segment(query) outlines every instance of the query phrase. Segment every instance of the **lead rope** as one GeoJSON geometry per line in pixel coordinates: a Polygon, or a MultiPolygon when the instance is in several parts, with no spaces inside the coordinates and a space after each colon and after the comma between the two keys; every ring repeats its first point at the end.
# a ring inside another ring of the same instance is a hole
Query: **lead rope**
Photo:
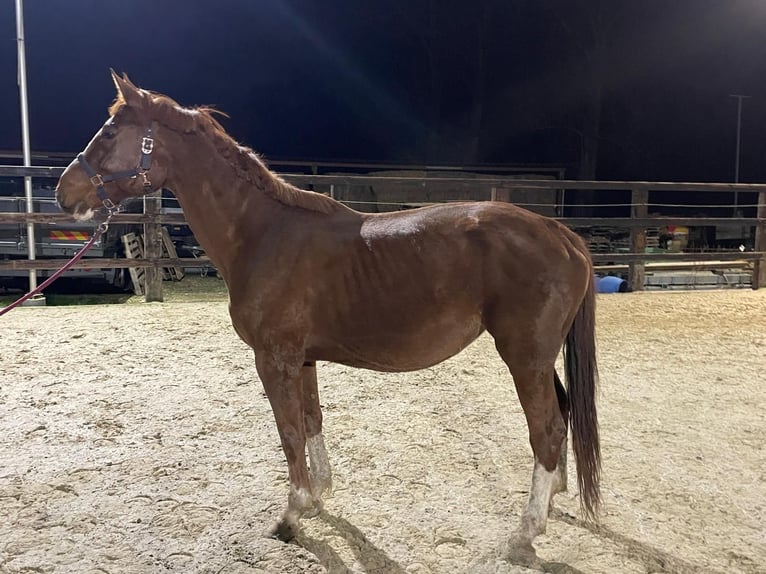
{"type": "Polygon", "coordinates": [[[81,259],[84,255],[101,237],[108,229],[110,221],[114,215],[120,211],[120,207],[115,205],[109,200],[104,200],[104,206],[108,211],[107,219],[99,224],[90,240],[63,266],[36,288],[30,291],[14,302],[0,310],[0,316],[4,315],[39,293],[52,283],[81,259]]]}

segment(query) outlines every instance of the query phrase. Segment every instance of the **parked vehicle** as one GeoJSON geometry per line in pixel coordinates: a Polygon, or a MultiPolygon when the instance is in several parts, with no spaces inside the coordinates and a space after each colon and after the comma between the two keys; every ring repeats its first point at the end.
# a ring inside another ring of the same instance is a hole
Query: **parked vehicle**
{"type": "MultiPolygon", "coordinates": [[[[67,260],[80,250],[91,237],[98,225],[91,222],[68,221],[68,222],[35,224],[35,245],[37,258],[67,260]]],[[[85,254],[84,258],[125,258],[125,251],[121,236],[131,232],[143,234],[143,226],[139,224],[111,224],[105,235],[85,254]]],[[[28,255],[27,227],[25,223],[0,223],[0,260],[27,259],[28,255]]],[[[127,290],[132,288],[130,273],[127,268],[88,268],[67,271],[62,277],[96,280],[104,282],[116,288],[127,290]]],[[[165,227],[179,257],[199,257],[204,253],[187,224],[172,224],[165,227]]],[[[0,212],[22,213],[26,211],[26,199],[20,185],[5,185],[0,188],[0,212]]],[[[34,212],[43,213],[60,213],[56,202],[54,189],[50,187],[36,187],[33,191],[34,212]]],[[[6,285],[23,284],[28,276],[27,270],[0,269],[0,286],[6,285]]],[[[163,189],[161,213],[183,213],[177,201],[169,191],[163,189]]],[[[143,209],[142,198],[134,198],[123,202],[123,212],[141,213],[143,209]]],[[[215,270],[210,264],[206,263],[189,269],[196,269],[203,274],[214,274],[215,270]]],[[[55,269],[37,271],[38,278],[43,280],[51,275],[55,269]]]]}
{"type": "MultiPolygon", "coordinates": [[[[35,246],[37,258],[61,258],[62,262],[70,258],[85,245],[95,231],[96,225],[92,222],[73,222],[35,224],[35,246]]],[[[0,223],[0,259],[26,259],[28,255],[28,244],[27,227],[25,223],[0,223]]],[[[99,241],[85,254],[84,258],[121,258],[125,256],[121,236],[131,231],[141,232],[141,225],[112,224],[99,241]]],[[[131,285],[130,273],[125,268],[88,268],[67,271],[63,277],[101,280],[119,289],[129,289],[131,285]]],[[[45,213],[59,213],[59,208],[56,203],[54,190],[49,187],[38,187],[33,190],[34,212],[45,213]]],[[[0,212],[26,212],[26,199],[22,190],[6,189],[0,197],[0,212]]],[[[0,284],[11,284],[19,282],[28,276],[28,271],[22,270],[0,269],[0,284]]],[[[126,211],[141,212],[141,201],[125,205],[126,211]]],[[[38,278],[45,279],[53,273],[55,269],[37,271],[38,278]]]]}

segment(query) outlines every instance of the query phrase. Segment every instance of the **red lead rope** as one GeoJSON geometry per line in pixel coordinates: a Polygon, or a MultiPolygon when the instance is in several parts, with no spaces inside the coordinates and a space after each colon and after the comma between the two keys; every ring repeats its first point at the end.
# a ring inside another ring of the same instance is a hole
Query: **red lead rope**
{"type": "Polygon", "coordinates": [[[117,210],[109,212],[106,220],[99,225],[90,240],[63,266],[36,288],[25,294],[21,298],[0,310],[0,317],[13,309],[21,305],[35,295],[39,293],[52,283],[81,259],[86,252],[95,244],[106,231],[112,216],[117,210]]]}

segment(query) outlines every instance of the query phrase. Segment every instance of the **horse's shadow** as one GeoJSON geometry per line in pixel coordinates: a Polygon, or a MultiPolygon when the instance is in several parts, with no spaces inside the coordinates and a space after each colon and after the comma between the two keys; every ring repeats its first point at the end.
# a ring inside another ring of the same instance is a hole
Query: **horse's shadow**
{"type": "Polygon", "coordinates": [[[554,507],[551,512],[550,518],[574,526],[585,529],[597,536],[611,541],[622,547],[623,553],[630,558],[641,562],[648,572],[666,572],[676,574],[722,574],[721,572],[695,564],[674,556],[658,548],[615,531],[604,525],[586,521],[573,516],[554,507]]]}
{"type": "MultiPolygon", "coordinates": [[[[550,518],[587,530],[599,537],[610,540],[622,547],[624,553],[629,557],[642,563],[648,571],[681,574],[703,573],[708,574],[721,574],[720,572],[691,563],[676,557],[660,549],[614,531],[606,526],[585,521],[554,508],[551,513],[550,518]]],[[[406,574],[406,570],[375,545],[355,526],[345,519],[323,510],[314,518],[322,521],[336,533],[343,538],[366,574],[406,574]]],[[[352,570],[348,567],[339,554],[325,540],[314,538],[302,531],[296,538],[295,542],[316,556],[330,574],[352,574],[352,570]]],[[[563,562],[550,562],[539,560],[534,564],[518,562],[507,556],[509,563],[552,574],[584,574],[579,570],[563,562]]]]}
{"type": "MultiPolygon", "coordinates": [[[[315,518],[330,526],[333,530],[345,540],[357,560],[367,574],[407,574],[404,568],[387,556],[385,552],[376,546],[356,527],[345,519],[331,514],[323,509],[315,518]]],[[[316,556],[330,574],[351,574],[352,572],[333,548],[326,541],[309,536],[305,531],[301,531],[295,538],[295,542],[316,556]]]]}
{"type": "MultiPolygon", "coordinates": [[[[313,519],[320,520],[332,528],[334,532],[343,538],[366,574],[407,574],[406,570],[375,545],[355,526],[345,519],[331,514],[324,509],[313,519]]],[[[311,537],[303,529],[296,537],[294,542],[315,555],[330,574],[352,574],[352,572],[334,548],[324,540],[311,537]]],[[[511,558],[509,563],[552,574],[584,574],[566,563],[539,561],[535,565],[524,562],[516,562],[511,558]]],[[[473,570],[473,566],[465,565],[469,570],[473,570]]]]}

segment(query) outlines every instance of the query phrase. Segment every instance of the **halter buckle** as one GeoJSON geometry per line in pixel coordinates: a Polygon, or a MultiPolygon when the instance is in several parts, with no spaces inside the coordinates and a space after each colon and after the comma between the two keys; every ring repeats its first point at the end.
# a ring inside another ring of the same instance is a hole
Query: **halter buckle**
{"type": "Polygon", "coordinates": [[[152,153],[154,148],[154,139],[151,137],[145,137],[142,139],[141,150],[142,153],[147,155],[152,153]]]}
{"type": "Polygon", "coordinates": [[[104,187],[105,183],[101,174],[95,174],[89,178],[92,184],[97,188],[104,187]]]}

